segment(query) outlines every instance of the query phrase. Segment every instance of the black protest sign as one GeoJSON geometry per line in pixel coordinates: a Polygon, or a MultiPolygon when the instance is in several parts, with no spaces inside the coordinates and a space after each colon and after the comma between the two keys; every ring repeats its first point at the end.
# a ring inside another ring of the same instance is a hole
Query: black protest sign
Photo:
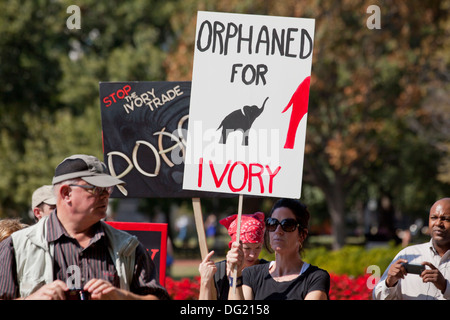
{"type": "Polygon", "coordinates": [[[104,160],[111,175],[115,176],[126,182],[126,186],[116,187],[111,197],[198,197],[201,193],[182,189],[186,132],[188,123],[191,86],[191,82],[100,82],[100,97],[103,137],[103,144],[104,160]]]}

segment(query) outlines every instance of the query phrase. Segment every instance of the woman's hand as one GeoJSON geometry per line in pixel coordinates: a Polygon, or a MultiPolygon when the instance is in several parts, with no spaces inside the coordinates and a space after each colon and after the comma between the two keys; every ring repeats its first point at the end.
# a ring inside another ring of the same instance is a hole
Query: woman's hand
{"type": "Polygon", "coordinates": [[[214,262],[210,260],[212,256],[214,253],[214,251],[211,251],[200,264],[199,267],[199,272],[201,277],[201,281],[205,283],[209,282],[217,271],[217,268],[214,262]]]}
{"type": "Polygon", "coordinates": [[[231,248],[227,254],[227,276],[229,277],[233,275],[232,273],[237,267],[238,275],[239,277],[241,273],[243,268],[244,262],[244,255],[243,251],[242,246],[243,245],[238,242],[233,242],[231,248]]]}

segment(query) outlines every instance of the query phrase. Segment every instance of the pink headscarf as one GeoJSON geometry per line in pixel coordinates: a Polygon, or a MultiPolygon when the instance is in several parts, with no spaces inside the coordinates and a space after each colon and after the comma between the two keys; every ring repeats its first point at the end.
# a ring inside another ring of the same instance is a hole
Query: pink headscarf
{"type": "MultiPolygon", "coordinates": [[[[265,217],[263,212],[257,212],[253,214],[248,214],[242,215],[241,222],[241,226],[240,241],[243,243],[262,243],[264,238],[265,224],[264,219],[265,217]]],[[[235,214],[218,221],[228,229],[228,233],[231,237],[231,241],[229,243],[229,248],[231,248],[231,244],[236,241],[237,227],[237,214],[235,214]]]]}

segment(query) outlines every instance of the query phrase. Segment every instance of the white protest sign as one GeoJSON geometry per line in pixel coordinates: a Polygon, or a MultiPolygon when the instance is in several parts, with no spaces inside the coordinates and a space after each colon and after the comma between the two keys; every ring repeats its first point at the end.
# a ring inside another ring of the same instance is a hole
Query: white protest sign
{"type": "Polygon", "coordinates": [[[192,84],[183,189],[278,197],[300,198],[310,80],[313,53],[314,19],[206,12],[198,12],[197,21],[192,84]]]}

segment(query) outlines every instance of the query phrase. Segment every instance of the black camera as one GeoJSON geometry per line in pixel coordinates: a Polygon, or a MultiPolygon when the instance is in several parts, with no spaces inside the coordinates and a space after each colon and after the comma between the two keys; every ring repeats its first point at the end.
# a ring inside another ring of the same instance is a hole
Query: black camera
{"type": "Polygon", "coordinates": [[[67,300],[89,300],[90,298],[90,294],[88,291],[80,289],[71,289],[65,292],[66,301],[67,300]]]}
{"type": "Polygon", "coordinates": [[[425,270],[425,266],[424,265],[412,264],[406,263],[402,263],[402,265],[405,269],[407,273],[415,274],[419,275],[425,270]]]}

